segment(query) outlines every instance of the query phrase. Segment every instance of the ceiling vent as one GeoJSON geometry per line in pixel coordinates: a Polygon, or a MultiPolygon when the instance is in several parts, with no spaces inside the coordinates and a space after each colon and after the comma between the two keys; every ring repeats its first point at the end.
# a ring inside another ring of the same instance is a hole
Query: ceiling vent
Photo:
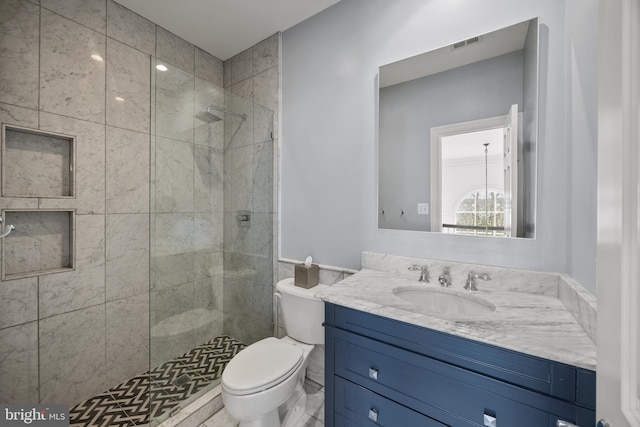
{"type": "Polygon", "coordinates": [[[478,43],[482,40],[480,36],[477,36],[472,38],[455,43],[451,45],[452,50],[456,50],[469,45],[478,43]]]}

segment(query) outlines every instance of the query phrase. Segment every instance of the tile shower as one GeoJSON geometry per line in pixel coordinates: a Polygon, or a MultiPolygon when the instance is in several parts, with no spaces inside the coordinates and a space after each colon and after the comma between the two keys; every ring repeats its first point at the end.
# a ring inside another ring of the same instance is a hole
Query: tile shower
{"type": "Polygon", "coordinates": [[[73,155],[60,148],[54,158],[62,158],[60,170],[73,170],[73,176],[59,185],[73,188],[73,194],[24,193],[17,169],[6,163],[14,155],[26,162],[46,158],[35,150],[20,149],[20,138],[15,138],[2,150],[4,176],[0,209],[18,228],[2,242],[3,279],[0,283],[0,402],[32,403],[43,402],[76,404],[101,393],[225,334],[247,345],[272,333],[273,236],[277,205],[273,200],[279,74],[278,61],[279,35],[273,36],[225,63],[110,0],[4,0],[0,5],[0,121],[13,132],[21,130],[73,137],[73,155]],[[46,236],[53,236],[53,247],[68,258],[44,269],[33,255],[50,250],[46,236]],[[197,117],[209,104],[246,115],[247,119],[219,112],[221,120],[208,123],[197,117]]]}

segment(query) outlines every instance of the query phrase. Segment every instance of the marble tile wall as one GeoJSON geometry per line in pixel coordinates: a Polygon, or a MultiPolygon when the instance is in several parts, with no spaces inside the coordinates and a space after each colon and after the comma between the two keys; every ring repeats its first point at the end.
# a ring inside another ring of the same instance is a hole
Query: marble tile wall
{"type": "Polygon", "coordinates": [[[49,134],[36,134],[16,128],[7,127],[5,131],[5,141],[4,154],[5,158],[4,173],[9,179],[5,179],[3,191],[3,195],[8,196],[24,197],[53,196],[58,197],[73,196],[73,178],[72,167],[73,138],[53,136],[49,134]]]}
{"type": "Polygon", "coordinates": [[[33,275],[41,271],[71,268],[73,256],[71,249],[71,241],[73,213],[69,211],[5,211],[4,216],[7,224],[12,224],[15,228],[10,239],[3,241],[4,255],[4,278],[11,279],[33,275]]]}
{"type": "Polygon", "coordinates": [[[32,2],[25,0],[8,0],[1,2],[0,7],[0,55],[3,59],[0,71],[0,102],[35,109],[39,107],[39,78],[40,8],[32,2]]]}
{"type": "Polygon", "coordinates": [[[70,19],[41,7],[40,12],[40,37],[39,110],[98,123],[105,123],[105,76],[106,36],[70,19]]]}
{"type": "MultiPolygon", "coordinates": [[[[223,62],[110,0],[3,0],[0,4],[0,123],[76,136],[76,185],[74,198],[0,197],[0,209],[76,209],[76,267],[74,271],[0,282],[0,402],[47,402],[76,403],[149,368],[150,304],[155,304],[151,322],[171,317],[177,305],[186,310],[202,308],[212,313],[222,312],[224,123],[208,125],[195,122],[194,110],[210,104],[224,105],[223,62]],[[171,73],[155,76],[150,70],[156,58],[169,66],[171,73]],[[186,230],[191,237],[175,238],[186,230]],[[150,275],[150,267],[162,267],[150,275]],[[163,181],[169,173],[173,179],[163,181]]],[[[192,334],[191,343],[207,338],[201,332],[192,334]]],[[[269,171],[259,170],[258,176],[267,176],[269,171]]]]}
{"type": "Polygon", "coordinates": [[[247,115],[246,120],[228,114],[224,115],[224,245],[224,329],[226,333],[248,345],[273,333],[273,287],[277,278],[276,258],[277,248],[277,185],[275,173],[278,155],[278,143],[277,132],[279,100],[279,63],[280,35],[276,34],[232,58],[224,63],[224,87],[227,93],[224,99],[224,107],[235,112],[247,115]],[[236,219],[239,211],[251,211],[251,225],[247,228],[236,219]]]}

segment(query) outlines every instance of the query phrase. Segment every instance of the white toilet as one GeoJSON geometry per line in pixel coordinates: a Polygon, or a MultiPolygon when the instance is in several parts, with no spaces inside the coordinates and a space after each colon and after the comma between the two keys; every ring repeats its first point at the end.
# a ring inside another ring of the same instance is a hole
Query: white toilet
{"type": "Polygon", "coordinates": [[[313,296],[328,286],[318,285],[310,289],[295,286],[292,278],[279,281],[276,286],[276,295],[279,299],[284,322],[288,336],[281,339],[270,337],[250,345],[241,351],[229,362],[222,375],[222,396],[227,412],[240,422],[239,427],[288,427],[296,425],[305,412],[306,404],[306,394],[303,387],[309,355],[315,344],[324,344],[324,332],[322,324],[324,320],[324,303],[313,296]]]}

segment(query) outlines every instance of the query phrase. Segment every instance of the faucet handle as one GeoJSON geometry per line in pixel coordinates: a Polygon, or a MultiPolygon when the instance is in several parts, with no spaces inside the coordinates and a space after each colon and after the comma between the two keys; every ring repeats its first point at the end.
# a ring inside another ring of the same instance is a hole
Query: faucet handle
{"type": "Polygon", "coordinates": [[[476,281],[475,279],[479,279],[487,281],[487,280],[491,280],[491,278],[488,273],[484,273],[478,274],[474,272],[469,272],[468,277],[465,283],[464,288],[466,290],[473,291],[477,290],[477,286],[476,281]]]}
{"type": "Polygon", "coordinates": [[[492,279],[488,273],[481,273],[479,274],[472,271],[473,272],[469,272],[468,277],[468,279],[476,279],[476,278],[487,281],[492,279]]]}
{"type": "Polygon", "coordinates": [[[429,271],[428,273],[428,268],[426,265],[422,266],[416,265],[412,265],[412,266],[408,268],[408,270],[413,271],[419,271],[421,272],[419,280],[421,282],[429,282],[430,280],[429,271]]]}

